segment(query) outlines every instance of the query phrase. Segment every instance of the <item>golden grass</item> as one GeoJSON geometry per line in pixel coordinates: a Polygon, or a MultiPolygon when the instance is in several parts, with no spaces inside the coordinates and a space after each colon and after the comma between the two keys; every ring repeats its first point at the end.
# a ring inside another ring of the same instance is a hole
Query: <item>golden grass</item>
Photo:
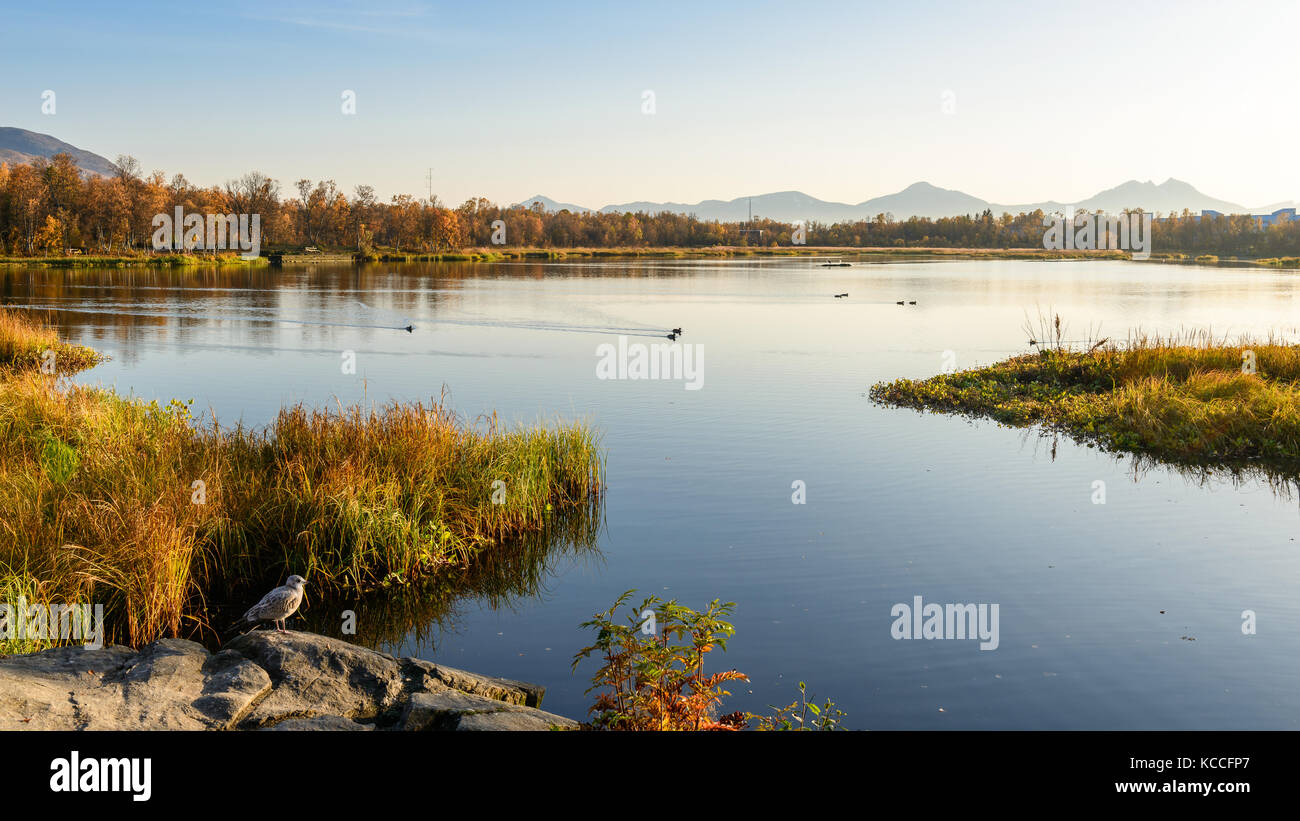
{"type": "Polygon", "coordinates": [[[1292,478],[1300,474],[1300,347],[1272,339],[1266,341],[1213,339],[1207,332],[1169,338],[1135,335],[1123,344],[1105,343],[1083,350],[1054,347],[1011,358],[991,366],[920,380],[899,380],[872,387],[872,398],[885,403],[940,411],[972,413],[1013,425],[1046,424],[1112,449],[1145,454],[1176,462],[1257,462],[1292,478]]]}
{"type": "Polygon", "coordinates": [[[45,322],[23,311],[11,310],[0,310],[0,370],[41,370],[43,365],[48,373],[71,373],[89,367],[99,362],[102,357],[90,348],[67,344],[59,339],[56,331],[45,322]]]}
{"type": "Polygon", "coordinates": [[[468,565],[479,552],[545,528],[552,515],[590,506],[602,493],[604,464],[592,429],[582,424],[507,429],[491,418],[478,427],[464,423],[437,401],[372,408],[285,408],[266,430],[228,429],[192,418],[185,403],[146,402],[63,382],[34,370],[30,351],[55,343],[43,327],[0,311],[0,353],[13,349],[16,364],[0,374],[0,586],[38,590],[43,601],[103,603],[108,639],[135,644],[208,627],[206,598],[251,582],[277,583],[290,573],[302,573],[314,590],[363,592],[380,586],[411,582],[468,565]]]}

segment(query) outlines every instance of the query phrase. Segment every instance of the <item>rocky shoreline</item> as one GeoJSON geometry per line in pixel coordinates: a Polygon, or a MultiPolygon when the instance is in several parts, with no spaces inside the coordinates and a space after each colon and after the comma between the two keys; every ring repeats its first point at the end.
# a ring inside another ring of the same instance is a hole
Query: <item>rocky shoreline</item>
{"type": "Polygon", "coordinates": [[[421,659],[395,657],[317,634],[260,630],[235,638],[214,654],[195,642],[166,638],[135,649],[115,645],[96,649],[74,646],[0,658],[0,730],[288,730],[419,731],[578,730],[579,722],[540,710],[545,687],[479,675],[421,659]]]}

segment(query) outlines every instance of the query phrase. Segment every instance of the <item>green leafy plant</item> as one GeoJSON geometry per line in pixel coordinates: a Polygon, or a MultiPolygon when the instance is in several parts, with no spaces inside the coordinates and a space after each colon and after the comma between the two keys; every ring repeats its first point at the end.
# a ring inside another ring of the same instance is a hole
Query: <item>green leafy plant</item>
{"type": "Polygon", "coordinates": [[[805,683],[801,681],[798,685],[800,697],[782,709],[772,705],[768,706],[776,712],[768,717],[750,713],[745,716],[750,720],[757,720],[757,729],[761,731],[829,731],[844,730],[842,719],[846,714],[842,711],[828,698],[820,707],[807,693],[805,683]]]}
{"type": "Polygon", "coordinates": [[[80,461],[76,450],[48,432],[42,434],[41,459],[42,468],[51,481],[58,485],[65,485],[78,468],[80,461]]]}
{"type": "Polygon", "coordinates": [[[725,620],[735,605],[714,599],[703,613],[651,595],[621,624],[615,615],[636,591],[622,593],[612,607],[581,625],[597,631],[596,643],[576,653],[573,663],[575,671],[580,662],[596,654],[603,661],[586,692],[600,691],[590,711],[592,728],[604,730],[743,730],[747,719],[739,712],[715,718],[716,708],[730,692],[722,687],[727,682],[749,678],[735,669],[707,675],[703,672],[704,656],[715,649],[725,649],[727,639],[734,635],[734,627],[725,620]]]}

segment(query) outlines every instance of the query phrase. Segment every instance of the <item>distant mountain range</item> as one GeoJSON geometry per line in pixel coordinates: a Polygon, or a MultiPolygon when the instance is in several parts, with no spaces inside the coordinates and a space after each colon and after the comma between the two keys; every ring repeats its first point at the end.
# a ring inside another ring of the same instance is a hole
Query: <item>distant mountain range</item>
{"type": "MultiPolygon", "coordinates": [[[[1204,210],[1215,210],[1225,213],[1271,213],[1280,208],[1294,206],[1293,202],[1281,202],[1255,209],[1207,196],[1188,183],[1171,178],[1161,184],[1131,180],[1081,201],[1070,203],[1054,201],[1020,204],[996,204],[959,191],[940,188],[925,182],[917,182],[896,193],[873,198],[854,204],[825,201],[797,191],[776,192],[728,200],[707,200],[692,204],[669,202],[634,202],[604,206],[598,210],[603,213],[643,212],[654,213],[666,211],[694,215],[701,219],[733,222],[747,220],[751,207],[754,216],[789,222],[801,219],[826,223],[870,219],[881,213],[891,214],[898,220],[913,216],[933,218],[982,213],[986,208],[995,214],[1063,211],[1068,205],[1080,210],[1117,213],[1126,208],[1140,208],[1146,211],[1164,214],[1188,209],[1197,214],[1204,210]]],[[[537,201],[550,211],[588,212],[594,209],[555,201],[539,194],[521,201],[525,206],[537,201]]]]}
{"type": "Polygon", "coordinates": [[[58,153],[68,153],[82,171],[103,176],[112,176],[116,174],[115,166],[104,157],[78,148],[49,135],[12,127],[0,127],[0,162],[11,164],[22,164],[29,163],[38,157],[51,158],[58,153]]]}
{"type": "MultiPolygon", "coordinates": [[[[1190,184],[1171,178],[1160,184],[1132,180],[1075,203],[1053,201],[1009,205],[993,203],[960,191],[939,188],[926,182],[917,182],[900,191],[854,204],[826,201],[795,191],[769,193],[729,200],[707,200],[692,204],[669,202],[635,202],[607,205],[597,210],[603,213],[645,212],[654,213],[667,211],[694,215],[701,219],[734,222],[746,220],[750,214],[786,222],[801,220],[828,223],[872,218],[883,212],[902,220],[911,216],[935,218],[980,213],[987,209],[998,215],[1007,212],[1015,214],[1041,209],[1045,212],[1062,211],[1070,204],[1077,210],[1117,212],[1130,207],[1163,214],[1188,209],[1195,213],[1208,209],[1229,213],[1271,213],[1279,208],[1295,206],[1293,202],[1279,202],[1257,208],[1248,208],[1203,194],[1190,184]]],[[[112,177],[117,172],[113,164],[102,156],[76,147],[49,135],[12,127],[0,127],[0,162],[27,163],[38,157],[50,158],[61,152],[71,155],[83,172],[112,177]]],[[[526,205],[539,201],[549,211],[589,212],[593,209],[539,195],[520,201],[526,205]]]]}

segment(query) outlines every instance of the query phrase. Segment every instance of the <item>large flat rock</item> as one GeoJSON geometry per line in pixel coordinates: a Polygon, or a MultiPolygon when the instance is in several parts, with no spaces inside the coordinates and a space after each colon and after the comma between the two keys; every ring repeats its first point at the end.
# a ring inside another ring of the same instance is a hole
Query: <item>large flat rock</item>
{"type": "Polygon", "coordinates": [[[197,729],[229,729],[242,719],[253,703],[272,689],[267,672],[241,656],[223,653],[213,657],[198,643],[176,639],[163,639],[135,651],[118,645],[97,649],[65,647],[38,653],[0,658],[0,729],[114,730],[197,729]]]}
{"type": "Polygon", "coordinates": [[[545,693],[545,687],[515,680],[485,676],[465,671],[428,661],[411,658],[402,658],[402,663],[426,676],[427,689],[438,689],[433,684],[438,684],[448,688],[522,706],[539,707],[545,693]]]}
{"type": "Polygon", "coordinates": [[[401,717],[401,729],[412,731],[494,731],[511,730],[538,731],[579,729],[579,725],[576,721],[540,710],[468,693],[448,689],[442,691],[412,694],[401,717]]]}
{"type": "Polygon", "coordinates": [[[274,685],[270,694],[257,705],[245,721],[248,726],[269,726],[289,718],[307,718],[332,715],[355,721],[360,720],[379,721],[387,711],[398,709],[409,690],[402,666],[394,657],[339,640],[308,633],[269,631],[252,631],[226,644],[224,650],[242,655],[266,671],[274,685]]]}
{"type": "Polygon", "coordinates": [[[135,650],[117,645],[103,648],[63,647],[38,653],[0,658],[0,729],[91,730],[216,730],[239,729],[314,730],[541,730],[578,728],[577,722],[538,709],[545,688],[523,682],[472,673],[419,659],[395,657],[327,637],[299,632],[254,631],[233,640],[214,655],[197,643],[175,639],[159,640],[135,650]]]}

